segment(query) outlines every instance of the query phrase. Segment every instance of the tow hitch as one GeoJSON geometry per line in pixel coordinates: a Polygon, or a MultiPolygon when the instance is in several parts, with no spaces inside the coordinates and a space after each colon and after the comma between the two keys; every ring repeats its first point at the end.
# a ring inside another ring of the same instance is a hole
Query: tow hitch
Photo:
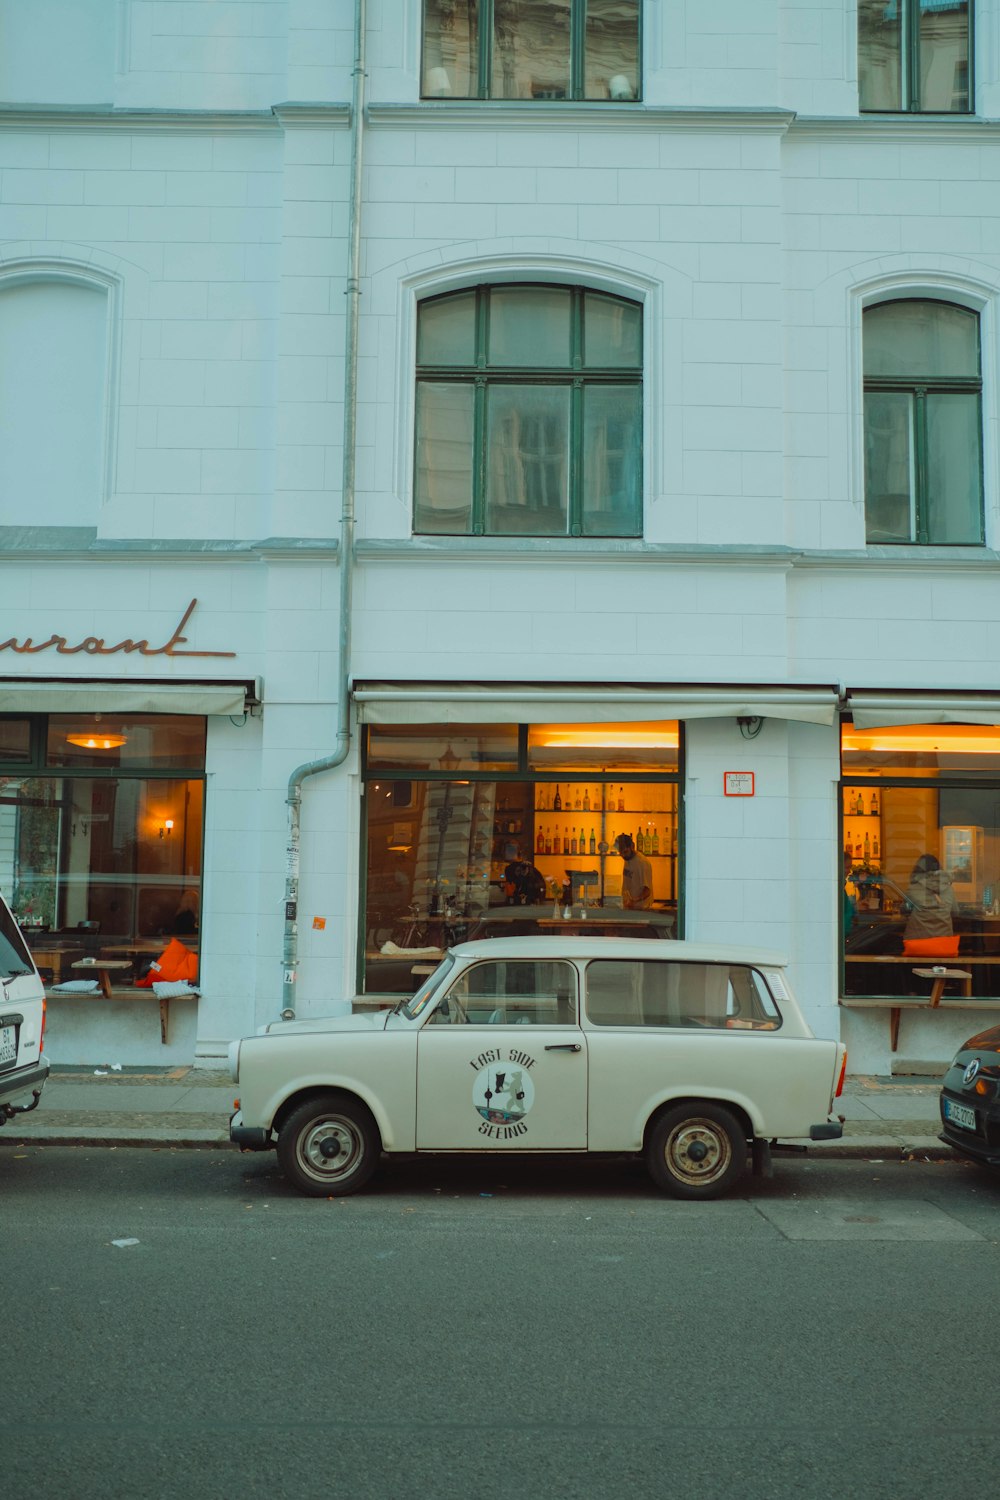
{"type": "Polygon", "coordinates": [[[20,1114],[33,1111],[38,1105],[41,1097],[41,1089],[32,1091],[32,1102],[27,1105],[14,1105],[7,1103],[0,1107],[0,1125],[5,1124],[11,1119],[20,1114]]]}

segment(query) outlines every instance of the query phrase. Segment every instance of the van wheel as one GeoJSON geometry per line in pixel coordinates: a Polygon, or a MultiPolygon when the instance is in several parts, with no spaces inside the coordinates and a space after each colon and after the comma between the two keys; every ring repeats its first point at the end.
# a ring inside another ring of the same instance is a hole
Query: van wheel
{"type": "Polygon", "coordinates": [[[647,1169],[656,1184],[675,1197],[686,1199],[710,1199],[718,1197],[733,1188],[746,1171],[748,1148],[744,1130],[730,1110],[723,1106],[707,1102],[679,1105],[661,1115],[649,1132],[645,1153],[647,1169]]]}
{"type": "Polygon", "coordinates": [[[367,1109],[357,1101],[331,1094],[307,1101],[292,1112],[278,1132],[277,1157],[282,1172],[299,1191],[307,1195],[319,1197],[347,1195],[358,1190],[369,1180],[378,1164],[381,1146],[377,1129],[367,1109]]]}

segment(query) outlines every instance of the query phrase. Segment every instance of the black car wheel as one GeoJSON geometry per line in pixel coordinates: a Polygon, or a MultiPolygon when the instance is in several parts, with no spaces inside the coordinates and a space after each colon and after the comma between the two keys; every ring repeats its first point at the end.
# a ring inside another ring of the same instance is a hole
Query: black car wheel
{"type": "Polygon", "coordinates": [[[357,1191],[369,1180],[379,1162],[380,1142],[377,1128],[368,1110],[356,1100],[330,1094],[307,1101],[292,1112],[279,1131],[277,1142],[277,1157],[282,1171],[298,1190],[307,1195],[321,1197],[346,1195],[357,1191]]]}
{"type": "Polygon", "coordinates": [[[706,1101],[679,1105],[661,1115],[649,1132],[645,1153],[647,1169],[656,1184],[675,1197],[686,1199],[710,1199],[720,1196],[735,1186],[747,1169],[748,1144],[744,1130],[731,1111],[723,1106],[706,1101]]]}

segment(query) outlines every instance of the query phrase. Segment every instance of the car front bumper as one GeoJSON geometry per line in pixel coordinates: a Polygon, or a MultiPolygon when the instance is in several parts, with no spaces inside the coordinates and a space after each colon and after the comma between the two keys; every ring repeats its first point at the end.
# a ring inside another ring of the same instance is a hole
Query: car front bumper
{"type": "Polygon", "coordinates": [[[982,1164],[994,1167],[1000,1166],[1000,1108],[996,1102],[984,1105],[965,1093],[960,1094],[951,1090],[943,1090],[940,1103],[941,1111],[941,1129],[938,1138],[959,1153],[982,1164]],[[944,1106],[946,1098],[967,1109],[972,1109],[976,1119],[976,1129],[965,1129],[945,1117],[944,1106]]]}
{"type": "Polygon", "coordinates": [[[230,1140],[243,1151],[263,1151],[273,1149],[275,1144],[270,1131],[262,1127],[252,1127],[244,1125],[241,1111],[237,1111],[230,1119],[230,1140]]]}

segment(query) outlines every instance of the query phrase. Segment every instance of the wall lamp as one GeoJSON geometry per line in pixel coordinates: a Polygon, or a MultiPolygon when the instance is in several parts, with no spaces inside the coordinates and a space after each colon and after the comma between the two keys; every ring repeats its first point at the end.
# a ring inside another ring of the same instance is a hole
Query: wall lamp
{"type": "Polygon", "coordinates": [[[167,818],[159,829],[159,836],[161,840],[171,835],[174,827],[174,820],[167,818]]]}

